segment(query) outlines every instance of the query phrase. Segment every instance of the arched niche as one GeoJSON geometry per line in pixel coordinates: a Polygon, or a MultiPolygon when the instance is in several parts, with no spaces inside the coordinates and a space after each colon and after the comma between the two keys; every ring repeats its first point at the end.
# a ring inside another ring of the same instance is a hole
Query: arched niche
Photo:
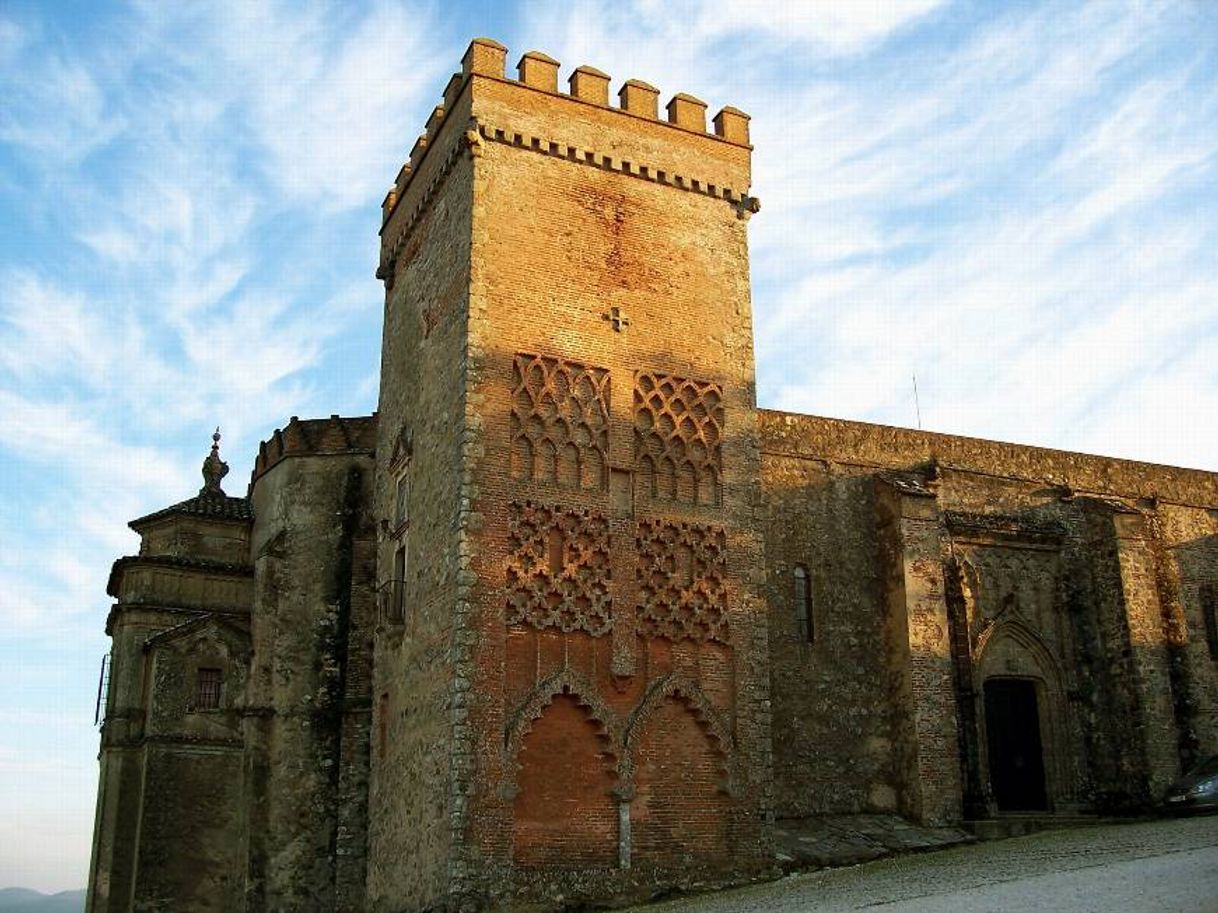
{"type": "Polygon", "coordinates": [[[695,685],[673,676],[656,684],[649,692],[631,718],[625,738],[631,799],[629,813],[632,854],[662,867],[684,867],[718,860],[730,854],[732,817],[730,765],[731,740],[713,708],[695,685]]]}
{"type": "Polygon", "coordinates": [[[515,779],[510,792],[513,805],[512,861],[526,867],[586,868],[616,865],[618,857],[618,802],[613,792],[618,782],[613,732],[607,724],[608,711],[592,695],[591,686],[570,672],[543,682],[516,715],[506,735],[505,747],[515,779]]]}

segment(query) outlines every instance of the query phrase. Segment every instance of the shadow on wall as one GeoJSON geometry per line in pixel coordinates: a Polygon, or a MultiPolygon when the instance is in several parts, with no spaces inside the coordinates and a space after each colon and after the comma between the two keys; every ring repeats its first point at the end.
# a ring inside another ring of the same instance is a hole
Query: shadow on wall
{"type": "Polygon", "coordinates": [[[928,463],[888,468],[814,456],[821,442],[792,447],[788,437],[763,438],[776,792],[778,817],[896,810],[919,816],[909,792],[929,789],[926,761],[954,737],[965,818],[1011,813],[1114,813],[1145,809],[1198,746],[1214,745],[1217,696],[1209,643],[1218,637],[1218,620],[1206,627],[1206,600],[1213,600],[1218,561],[1212,533],[1168,547],[1156,515],[1107,498],[1077,496],[1060,486],[928,463]],[[885,522],[873,492],[891,490],[911,501],[885,522]],[[951,687],[933,695],[939,674],[951,674],[951,687]],[[1172,583],[1178,574],[1179,609],[1173,609],[1172,583]],[[891,654],[895,637],[909,649],[891,654]],[[942,600],[945,621],[932,607],[942,600]]]}

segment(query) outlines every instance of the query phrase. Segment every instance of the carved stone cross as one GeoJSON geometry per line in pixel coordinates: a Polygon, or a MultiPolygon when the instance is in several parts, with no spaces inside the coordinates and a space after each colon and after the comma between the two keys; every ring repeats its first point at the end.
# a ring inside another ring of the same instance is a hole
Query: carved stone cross
{"type": "Polygon", "coordinates": [[[614,306],[601,316],[610,323],[615,332],[620,332],[631,323],[625,312],[620,307],[614,306]]]}

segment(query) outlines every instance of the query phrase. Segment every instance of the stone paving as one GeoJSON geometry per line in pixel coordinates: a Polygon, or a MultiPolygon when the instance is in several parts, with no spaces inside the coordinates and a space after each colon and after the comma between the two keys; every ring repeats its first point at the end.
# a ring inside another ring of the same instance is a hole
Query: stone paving
{"type": "Polygon", "coordinates": [[[837,913],[882,907],[885,913],[923,913],[927,911],[974,911],[1048,913],[1055,911],[1155,911],[1159,913],[1218,913],[1218,816],[1090,826],[957,847],[930,854],[904,855],[845,868],[789,875],[779,881],[635,908],[640,913],[837,913]]]}

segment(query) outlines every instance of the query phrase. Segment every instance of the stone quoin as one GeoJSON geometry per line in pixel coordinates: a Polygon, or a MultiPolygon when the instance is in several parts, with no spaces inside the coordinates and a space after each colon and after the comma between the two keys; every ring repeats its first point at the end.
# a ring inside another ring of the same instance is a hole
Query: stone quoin
{"type": "Polygon", "coordinates": [[[446,911],[558,909],[771,876],[776,819],[886,812],[934,826],[1033,813],[1047,816],[1134,811],[1149,805],[1187,763],[1218,748],[1218,476],[1208,473],[756,408],[747,229],[760,204],[751,194],[749,116],[728,106],[708,119],[705,102],[628,79],[612,99],[610,76],[582,65],[560,91],[557,60],[529,51],[509,77],[503,46],[481,38],[472,43],[383,203],[379,271],[385,294],[379,410],[371,416],[290,421],[261,445],[245,497],[225,495],[218,432],[198,495],[133,522],[140,553],[117,560],[109,580],[111,656],[104,705],[89,911],[446,911]]]}

